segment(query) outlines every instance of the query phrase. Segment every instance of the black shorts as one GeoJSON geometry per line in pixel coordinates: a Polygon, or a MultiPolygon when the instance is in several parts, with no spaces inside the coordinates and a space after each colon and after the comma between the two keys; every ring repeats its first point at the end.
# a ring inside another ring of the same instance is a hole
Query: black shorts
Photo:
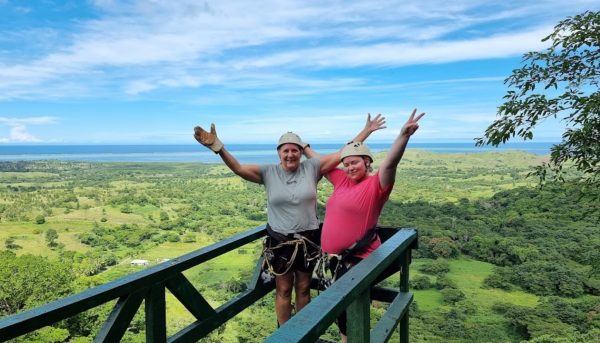
{"type": "Polygon", "coordinates": [[[299,232],[299,234],[314,244],[306,242],[299,244],[280,244],[288,241],[297,239],[290,235],[283,235],[275,232],[267,226],[267,236],[265,240],[265,247],[272,250],[272,255],[269,259],[269,263],[272,267],[275,273],[280,274],[285,272],[298,271],[308,273],[312,273],[316,265],[320,251],[320,240],[321,230],[318,229],[299,232]],[[296,256],[293,255],[296,250],[296,256]],[[294,259],[291,263],[292,258],[294,259]]]}

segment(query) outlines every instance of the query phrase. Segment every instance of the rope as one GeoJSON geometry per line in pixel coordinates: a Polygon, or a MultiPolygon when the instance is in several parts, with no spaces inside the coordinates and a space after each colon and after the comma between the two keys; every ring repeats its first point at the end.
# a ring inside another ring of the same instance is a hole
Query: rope
{"type": "Polygon", "coordinates": [[[273,247],[268,247],[264,242],[263,246],[264,266],[266,266],[266,270],[270,273],[276,276],[280,276],[288,273],[290,270],[294,262],[299,250],[299,247],[302,246],[305,260],[307,264],[320,257],[320,247],[309,239],[299,234],[295,234],[294,236],[296,239],[291,240],[282,242],[273,247]],[[290,259],[285,265],[285,269],[282,273],[277,273],[274,269],[272,265],[269,261],[269,254],[274,255],[273,251],[290,245],[294,245],[294,249],[290,259]],[[307,243],[313,247],[317,253],[312,256],[308,253],[307,243]]]}

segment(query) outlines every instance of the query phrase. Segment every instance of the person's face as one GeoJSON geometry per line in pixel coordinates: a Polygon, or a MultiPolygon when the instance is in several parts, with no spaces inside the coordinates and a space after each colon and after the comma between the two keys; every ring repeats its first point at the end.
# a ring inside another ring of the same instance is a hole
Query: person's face
{"type": "Polygon", "coordinates": [[[343,164],[344,170],[349,178],[354,181],[357,182],[361,181],[368,173],[367,158],[360,156],[349,156],[344,158],[342,162],[343,164]]]}
{"type": "Polygon", "coordinates": [[[289,171],[295,171],[299,167],[301,158],[302,152],[299,146],[295,144],[290,143],[286,143],[281,146],[278,150],[278,154],[280,159],[281,164],[284,170],[289,171]]]}

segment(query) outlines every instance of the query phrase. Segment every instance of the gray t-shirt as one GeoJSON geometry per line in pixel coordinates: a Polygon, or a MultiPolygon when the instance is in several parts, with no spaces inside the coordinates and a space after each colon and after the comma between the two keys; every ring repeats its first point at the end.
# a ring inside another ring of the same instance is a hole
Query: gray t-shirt
{"type": "Polygon", "coordinates": [[[260,171],[267,195],[267,205],[268,223],[274,231],[283,234],[290,234],[303,231],[318,229],[319,222],[316,213],[316,189],[320,176],[320,163],[319,158],[311,158],[301,162],[297,170],[293,172],[288,172],[283,169],[280,164],[272,165],[262,165],[260,171]]]}

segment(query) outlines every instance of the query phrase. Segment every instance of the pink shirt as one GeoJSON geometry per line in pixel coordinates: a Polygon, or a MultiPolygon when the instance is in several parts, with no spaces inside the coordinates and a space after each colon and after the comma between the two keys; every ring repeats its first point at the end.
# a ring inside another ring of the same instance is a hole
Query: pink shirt
{"type": "MultiPolygon", "coordinates": [[[[321,240],[322,250],[327,253],[338,254],[362,238],[370,229],[376,225],[381,211],[391,192],[393,185],[381,188],[378,173],[368,176],[358,183],[350,179],[342,169],[334,169],[327,175],[334,187],[334,191],[327,202],[321,240]]],[[[356,256],[364,258],[382,244],[378,238],[371,243],[365,252],[356,256]]]]}

